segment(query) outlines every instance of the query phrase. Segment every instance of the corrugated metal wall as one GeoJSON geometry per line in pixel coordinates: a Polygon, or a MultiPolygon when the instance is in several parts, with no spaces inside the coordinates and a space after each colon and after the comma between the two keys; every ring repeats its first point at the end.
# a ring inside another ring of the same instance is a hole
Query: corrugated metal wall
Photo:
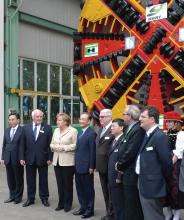
{"type": "Polygon", "coordinates": [[[42,28],[29,25],[22,23],[20,23],[19,30],[20,35],[19,40],[19,56],[22,57],[28,58],[45,61],[48,62],[56,63],[70,66],[73,65],[73,42],[72,38],[66,35],[63,35],[59,33],[50,31],[42,28]]]}
{"type": "Polygon", "coordinates": [[[74,28],[76,28],[78,23],[78,19],[80,11],[80,0],[23,0],[22,5],[20,9],[20,11],[46,19],[52,21],[74,28]]]}
{"type": "MultiPolygon", "coordinates": [[[[73,42],[72,37],[54,31],[50,31],[45,29],[24,23],[20,22],[19,29],[19,56],[22,57],[36,59],[44,61],[67,65],[71,66],[73,63],[73,42]]],[[[73,28],[77,28],[78,18],[80,13],[79,0],[23,0],[22,6],[20,11],[39,17],[65,25],[73,28]]]]}

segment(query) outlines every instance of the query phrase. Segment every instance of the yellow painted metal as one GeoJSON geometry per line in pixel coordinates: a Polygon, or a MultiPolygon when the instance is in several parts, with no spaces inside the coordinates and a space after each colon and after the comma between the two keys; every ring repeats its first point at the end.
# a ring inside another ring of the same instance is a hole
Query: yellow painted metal
{"type": "Polygon", "coordinates": [[[86,1],[80,16],[84,19],[84,18],[91,22],[96,22],[94,21],[101,20],[103,18],[107,17],[110,13],[109,11],[100,0],[86,0],[86,1]]]}
{"type": "Polygon", "coordinates": [[[37,91],[28,90],[24,90],[13,88],[11,88],[10,91],[12,94],[17,94],[21,96],[22,95],[28,94],[35,95],[42,95],[47,96],[58,97],[62,97],[62,94],[56,93],[45,92],[37,91]]]}
{"type": "Polygon", "coordinates": [[[89,81],[84,85],[79,88],[79,89],[84,100],[89,109],[91,109],[93,106],[94,102],[98,100],[98,99],[103,93],[110,83],[111,81],[111,79],[100,79],[94,78],[89,81]]]}
{"type": "Polygon", "coordinates": [[[183,100],[184,100],[184,96],[182,96],[178,98],[170,101],[169,104],[175,104],[183,100]]]}

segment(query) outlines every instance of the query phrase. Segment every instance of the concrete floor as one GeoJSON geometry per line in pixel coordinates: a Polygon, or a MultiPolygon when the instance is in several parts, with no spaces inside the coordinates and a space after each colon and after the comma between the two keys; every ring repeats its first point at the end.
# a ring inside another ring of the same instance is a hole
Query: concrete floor
{"type": "MultiPolygon", "coordinates": [[[[53,210],[57,207],[58,200],[56,182],[55,177],[52,165],[49,169],[49,186],[50,196],[49,201],[51,206],[47,208],[42,205],[37,192],[36,196],[35,205],[27,207],[22,207],[23,202],[26,200],[26,184],[25,186],[25,190],[22,203],[16,205],[12,203],[4,204],[6,203],[2,202],[8,198],[8,190],[7,186],[5,168],[2,166],[0,166],[0,219],[9,220],[59,220],[63,219],[72,220],[81,220],[80,216],[75,216],[71,213],[79,208],[77,197],[76,198],[75,185],[74,188],[74,195],[73,208],[70,212],[66,213],[62,210],[63,211],[57,211],[53,210]]],[[[98,176],[99,175],[95,174],[95,187],[96,193],[95,198],[96,196],[95,203],[95,216],[91,218],[91,220],[98,219],[105,214],[105,208],[104,204],[98,176]]]]}
{"type": "MultiPolygon", "coordinates": [[[[55,177],[52,165],[49,169],[49,184],[50,196],[49,201],[51,205],[51,206],[47,208],[42,205],[39,199],[37,194],[35,203],[36,204],[26,208],[22,207],[22,204],[26,199],[26,184],[25,186],[25,190],[23,198],[23,202],[20,204],[16,205],[12,203],[6,204],[3,201],[8,198],[8,191],[7,187],[6,178],[5,168],[2,166],[0,166],[0,215],[1,219],[8,220],[48,220],[62,220],[60,219],[66,220],[64,219],[71,220],[81,220],[80,216],[73,216],[72,212],[77,209],[79,208],[77,197],[76,198],[75,185],[74,188],[74,197],[73,208],[70,212],[66,213],[62,210],[57,212],[54,209],[56,208],[58,200],[56,182],[55,177]]],[[[98,176],[99,175],[95,174],[95,191],[96,193],[95,198],[96,196],[95,203],[95,216],[89,219],[93,220],[97,220],[98,219],[105,214],[105,208],[103,199],[100,185],[98,176]]],[[[182,219],[184,219],[184,212],[182,209],[182,219]]]]}

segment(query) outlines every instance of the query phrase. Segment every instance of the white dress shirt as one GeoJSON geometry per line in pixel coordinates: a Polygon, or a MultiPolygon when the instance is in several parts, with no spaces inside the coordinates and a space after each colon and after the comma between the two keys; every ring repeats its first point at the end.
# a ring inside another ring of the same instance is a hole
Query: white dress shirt
{"type": "Polygon", "coordinates": [[[10,138],[13,139],[12,134],[14,136],[18,127],[20,125],[16,125],[16,127],[11,127],[10,134],[10,138]],[[14,132],[14,135],[13,134],[14,132]]]}
{"type": "Polygon", "coordinates": [[[175,155],[179,158],[177,159],[182,159],[184,151],[184,131],[179,131],[177,135],[176,142],[176,148],[177,149],[173,150],[174,155],[175,155]]]}
{"type": "MultiPolygon", "coordinates": [[[[140,153],[137,158],[135,171],[137,175],[138,174],[139,176],[140,172],[140,153]]],[[[149,137],[152,132],[159,126],[157,125],[154,126],[147,131],[146,132],[147,137],[149,137]]]]}

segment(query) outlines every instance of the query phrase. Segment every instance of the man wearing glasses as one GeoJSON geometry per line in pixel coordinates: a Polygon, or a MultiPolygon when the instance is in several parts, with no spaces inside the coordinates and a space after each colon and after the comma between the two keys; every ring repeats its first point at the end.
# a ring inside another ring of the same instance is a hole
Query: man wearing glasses
{"type": "Polygon", "coordinates": [[[145,133],[143,129],[141,128],[139,123],[140,109],[135,105],[128,105],[125,109],[125,111],[123,115],[124,121],[127,126],[127,129],[124,137],[122,141],[120,142],[119,159],[116,166],[118,171],[122,171],[123,173],[124,206],[124,220],[140,220],[144,219],[143,216],[142,210],[139,198],[139,195],[137,187],[137,176],[135,172],[135,166],[137,155],[139,151],[145,133]]]}
{"type": "Polygon", "coordinates": [[[100,219],[104,220],[108,220],[113,219],[112,204],[111,200],[109,196],[108,183],[108,168],[107,170],[108,164],[108,158],[109,150],[111,146],[114,139],[114,137],[111,133],[112,115],[112,111],[109,109],[103,109],[100,113],[99,119],[101,127],[98,132],[97,134],[96,143],[96,169],[99,173],[100,181],[104,198],[106,207],[106,215],[100,219]]]}

